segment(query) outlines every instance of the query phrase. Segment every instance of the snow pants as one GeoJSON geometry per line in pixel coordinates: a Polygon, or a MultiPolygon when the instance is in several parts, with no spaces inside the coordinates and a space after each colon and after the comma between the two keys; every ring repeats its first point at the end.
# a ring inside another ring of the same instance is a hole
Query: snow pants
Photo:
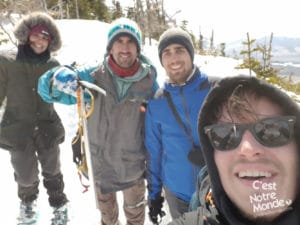
{"type": "Polygon", "coordinates": [[[27,202],[31,202],[37,199],[39,191],[39,169],[38,164],[40,163],[43,178],[43,183],[47,191],[49,198],[49,202],[50,206],[55,207],[59,207],[63,205],[67,202],[67,198],[63,191],[64,187],[63,177],[60,170],[60,151],[59,146],[54,146],[50,148],[45,148],[39,137],[38,131],[35,131],[30,139],[27,144],[23,149],[14,149],[10,151],[11,159],[11,163],[14,169],[14,174],[15,180],[18,185],[18,195],[21,201],[27,202]]]}
{"type": "MultiPolygon", "coordinates": [[[[145,220],[145,183],[144,179],[141,179],[133,186],[122,191],[123,195],[123,208],[125,216],[127,221],[126,225],[143,225],[145,220]]],[[[118,205],[117,196],[117,192],[106,194],[102,194],[98,189],[97,194],[98,207],[101,213],[101,225],[113,225],[118,224],[119,209],[118,205]]]]}

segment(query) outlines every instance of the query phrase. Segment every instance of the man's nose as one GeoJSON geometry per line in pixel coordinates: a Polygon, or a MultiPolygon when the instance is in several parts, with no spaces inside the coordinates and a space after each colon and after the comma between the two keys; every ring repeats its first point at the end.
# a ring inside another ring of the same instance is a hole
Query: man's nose
{"type": "Polygon", "coordinates": [[[250,158],[252,157],[256,157],[264,154],[265,148],[265,147],[258,142],[253,135],[249,130],[245,130],[244,134],[243,134],[241,142],[239,146],[238,147],[239,154],[242,156],[250,158]]]}

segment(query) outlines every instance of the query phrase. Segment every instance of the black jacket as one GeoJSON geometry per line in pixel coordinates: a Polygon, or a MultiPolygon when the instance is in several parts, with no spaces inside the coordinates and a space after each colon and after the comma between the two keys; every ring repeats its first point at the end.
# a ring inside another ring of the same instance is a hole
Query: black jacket
{"type": "Polygon", "coordinates": [[[44,102],[38,94],[37,91],[37,85],[39,77],[47,70],[60,64],[56,60],[50,57],[49,51],[47,51],[41,55],[36,55],[28,45],[19,45],[17,54],[9,57],[7,56],[0,56],[0,105],[6,100],[5,112],[2,119],[0,129],[0,147],[8,150],[17,148],[26,144],[34,129],[38,129],[43,138],[45,147],[49,147],[62,142],[64,139],[64,129],[60,119],[54,108],[54,105],[44,102]]]}

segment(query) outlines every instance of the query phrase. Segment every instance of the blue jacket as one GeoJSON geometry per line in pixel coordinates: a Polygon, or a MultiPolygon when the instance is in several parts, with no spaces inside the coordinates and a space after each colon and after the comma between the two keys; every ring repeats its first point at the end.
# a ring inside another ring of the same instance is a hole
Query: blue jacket
{"type": "MultiPolygon", "coordinates": [[[[147,163],[147,177],[148,183],[149,199],[154,199],[160,195],[163,186],[176,196],[184,201],[189,202],[195,190],[197,175],[201,169],[191,163],[188,159],[188,154],[192,148],[192,144],[188,135],[179,124],[174,115],[169,105],[165,96],[161,95],[160,97],[150,100],[147,107],[145,129],[145,144],[148,152],[147,163]]],[[[207,75],[201,72],[196,68],[193,76],[184,86],[175,86],[171,84],[165,83],[163,89],[169,92],[176,109],[186,128],[191,127],[194,144],[200,146],[197,129],[197,121],[198,113],[204,99],[208,93],[210,88],[208,81],[207,75]]]]}

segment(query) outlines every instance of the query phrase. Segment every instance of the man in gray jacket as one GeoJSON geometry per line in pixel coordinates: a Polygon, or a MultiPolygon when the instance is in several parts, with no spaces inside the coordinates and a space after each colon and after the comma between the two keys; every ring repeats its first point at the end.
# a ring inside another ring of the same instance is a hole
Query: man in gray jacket
{"type": "Polygon", "coordinates": [[[156,81],[156,70],[145,56],[141,54],[142,37],[140,30],[135,22],[126,18],[119,18],[111,24],[108,35],[107,51],[103,63],[97,67],[88,66],[81,68],[54,68],[43,75],[39,82],[39,94],[47,101],[51,102],[58,101],[65,104],[76,104],[76,99],[67,84],[75,84],[75,90],[77,79],[93,82],[106,91],[106,96],[99,94],[95,94],[94,111],[87,121],[89,137],[92,168],[98,207],[101,213],[101,225],[113,225],[118,224],[118,210],[117,192],[122,190],[124,199],[124,211],[128,225],[143,225],[145,218],[145,183],[144,179],[146,150],[144,144],[144,130],[145,104],[158,88],[156,81]],[[51,94],[49,91],[51,80],[54,80],[51,94]]]}

